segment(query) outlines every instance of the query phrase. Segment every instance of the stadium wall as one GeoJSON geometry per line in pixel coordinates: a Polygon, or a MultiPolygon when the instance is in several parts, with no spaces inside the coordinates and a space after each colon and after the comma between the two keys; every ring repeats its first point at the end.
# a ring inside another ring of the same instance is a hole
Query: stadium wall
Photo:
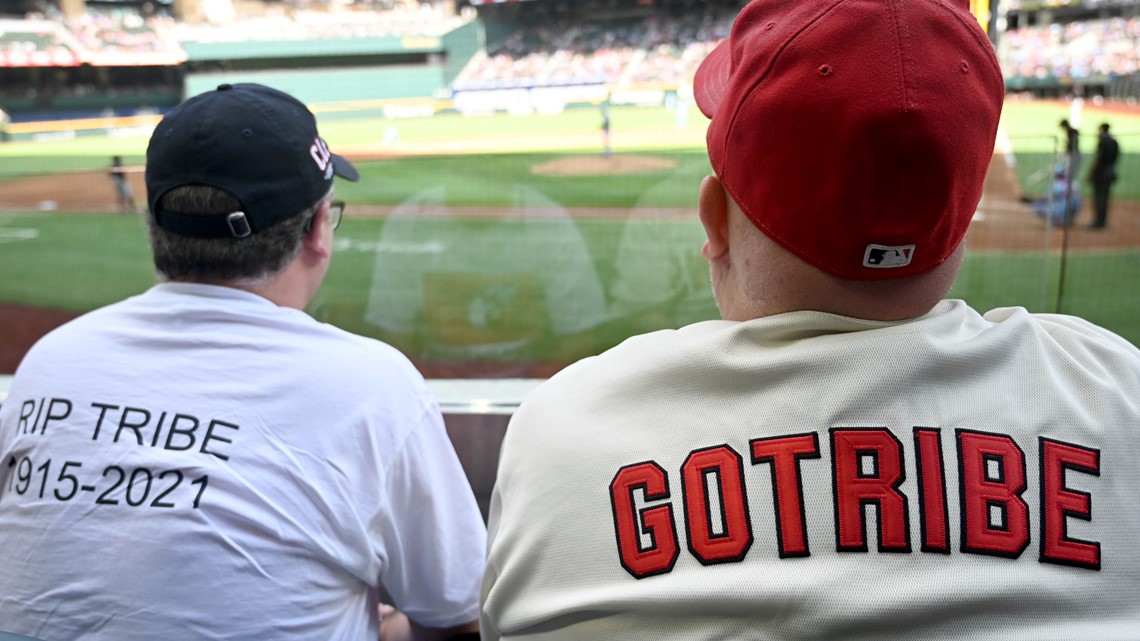
{"type": "Polygon", "coordinates": [[[177,104],[181,98],[181,92],[175,86],[162,89],[152,89],[112,95],[62,96],[53,99],[50,110],[46,110],[32,98],[13,98],[4,100],[2,107],[21,120],[49,120],[70,119],[100,116],[109,110],[116,113],[123,112],[135,113],[140,109],[162,109],[177,104]]]}
{"type": "Polygon", "coordinates": [[[464,68],[474,57],[477,53],[485,48],[486,40],[485,26],[481,20],[474,20],[462,26],[443,36],[442,41],[445,60],[444,79],[447,84],[452,83],[464,68]]]}
{"type": "Polygon", "coordinates": [[[449,83],[482,46],[482,29],[480,24],[471,22],[441,37],[399,37],[290,42],[184,43],[188,55],[183,93],[187,97],[209,90],[221,83],[254,82],[268,84],[294,95],[304,102],[312,104],[339,102],[370,101],[437,96],[446,90],[449,83]]]}
{"type": "MultiPolygon", "coordinates": [[[[222,83],[261,82],[292,93],[306,103],[324,105],[343,104],[336,112],[387,116],[407,106],[384,104],[393,101],[446,97],[450,83],[484,45],[483,24],[476,19],[440,37],[398,37],[325,40],[215,43],[185,42],[186,62],[147,71],[143,68],[105,69],[103,74],[126,79],[108,90],[77,95],[55,95],[49,102],[41,97],[4,97],[0,105],[13,119],[3,130],[7,139],[16,140],[101,135],[153,124],[161,114],[188,97],[213,88],[222,83]]],[[[82,73],[78,68],[26,70],[27,80],[36,77],[35,73],[82,73]]],[[[19,78],[20,70],[8,69],[4,72],[19,78]]]]}
{"type": "Polygon", "coordinates": [[[190,74],[186,76],[184,92],[186,96],[192,96],[212,89],[222,83],[255,82],[269,85],[293,95],[306,104],[376,100],[430,96],[441,88],[446,86],[444,66],[439,64],[308,69],[273,69],[253,71],[224,71],[190,74]]]}

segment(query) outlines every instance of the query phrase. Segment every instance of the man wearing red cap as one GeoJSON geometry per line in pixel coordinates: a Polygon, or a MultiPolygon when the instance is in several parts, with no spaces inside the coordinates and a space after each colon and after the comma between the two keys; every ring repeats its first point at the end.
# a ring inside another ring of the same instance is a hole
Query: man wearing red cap
{"type": "Polygon", "coordinates": [[[722,319],[640,336],[564,370],[529,395],[507,429],[491,509],[481,617],[483,639],[878,639],[1134,639],[1140,627],[1140,475],[1135,446],[1140,417],[1140,349],[1081,319],[1008,308],[980,314],[958,300],[944,300],[962,261],[966,233],[992,156],[1003,96],[1003,82],[992,47],[963,0],[752,1],[739,14],[730,36],[701,64],[694,95],[710,122],[707,143],[713,171],[700,187],[700,218],[708,237],[703,247],[722,319]]]}

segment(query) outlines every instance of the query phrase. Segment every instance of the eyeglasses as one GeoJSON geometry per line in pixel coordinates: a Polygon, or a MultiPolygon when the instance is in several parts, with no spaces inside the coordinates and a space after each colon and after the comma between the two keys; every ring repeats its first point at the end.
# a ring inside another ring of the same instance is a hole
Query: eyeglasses
{"type": "MultiPolygon", "coordinates": [[[[335,231],[340,225],[346,206],[345,201],[330,201],[328,209],[328,216],[331,227],[335,231]]],[[[313,222],[315,215],[307,221],[305,228],[305,233],[311,232],[313,222]]]]}
{"type": "Polygon", "coordinates": [[[332,201],[329,206],[328,213],[329,219],[331,226],[334,231],[339,227],[347,204],[343,201],[332,201]]]}

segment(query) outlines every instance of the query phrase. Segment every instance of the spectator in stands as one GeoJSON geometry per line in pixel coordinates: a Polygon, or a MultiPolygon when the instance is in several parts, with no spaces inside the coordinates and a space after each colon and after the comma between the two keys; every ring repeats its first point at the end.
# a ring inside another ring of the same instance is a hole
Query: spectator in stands
{"type": "Polygon", "coordinates": [[[262,85],[237,84],[196,96],[170,111],[154,130],[147,152],[148,224],[155,265],[163,281],[142,295],[99,309],[49,334],[35,345],[21,363],[0,411],[0,455],[6,475],[0,491],[0,628],[53,641],[331,640],[477,638],[478,591],[486,533],[474,496],[448,440],[437,402],[409,361],[390,346],[315,321],[303,311],[325,278],[344,205],[334,200],[333,178],[359,179],[352,165],[329,150],[305,104],[262,85]],[[381,631],[378,598],[383,588],[402,612],[389,609],[381,631]]]}

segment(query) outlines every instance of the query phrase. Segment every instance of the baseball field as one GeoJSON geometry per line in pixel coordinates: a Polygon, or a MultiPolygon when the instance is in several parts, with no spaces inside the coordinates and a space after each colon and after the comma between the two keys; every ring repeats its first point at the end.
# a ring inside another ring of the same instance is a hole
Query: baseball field
{"type": "MultiPolygon", "coordinates": [[[[330,274],[309,311],[319,319],[390,342],[411,356],[429,377],[528,377],[548,375],[571,361],[602,350],[635,333],[716,317],[705,265],[699,254],[702,232],[695,214],[697,186],[710,169],[703,150],[705,120],[694,108],[680,114],[665,108],[612,108],[612,154],[604,154],[599,111],[588,109],[546,115],[465,117],[452,115],[394,120],[356,117],[341,105],[313,105],[330,148],[354,159],[363,177],[359,183],[339,183],[337,196],[349,203],[330,274]]],[[[952,294],[982,309],[1010,305],[1082,315],[1140,344],[1140,112],[1125,108],[1085,107],[1082,147],[1086,164],[1093,154],[1096,124],[1109,121],[1124,151],[1107,232],[1088,231],[1089,193],[1076,226],[1052,229],[1021,200],[1043,193],[1055,158],[1058,119],[1070,114],[1064,103],[1007,102],[1002,139],[968,241],[971,252],[952,294]]],[[[111,136],[89,136],[64,129],[35,141],[0,143],[0,373],[11,372],[33,339],[72,316],[144,290],[154,282],[141,215],[119,212],[108,171],[111,155],[123,156],[140,210],[146,203],[141,173],[148,129],[139,126],[111,136]]]]}

